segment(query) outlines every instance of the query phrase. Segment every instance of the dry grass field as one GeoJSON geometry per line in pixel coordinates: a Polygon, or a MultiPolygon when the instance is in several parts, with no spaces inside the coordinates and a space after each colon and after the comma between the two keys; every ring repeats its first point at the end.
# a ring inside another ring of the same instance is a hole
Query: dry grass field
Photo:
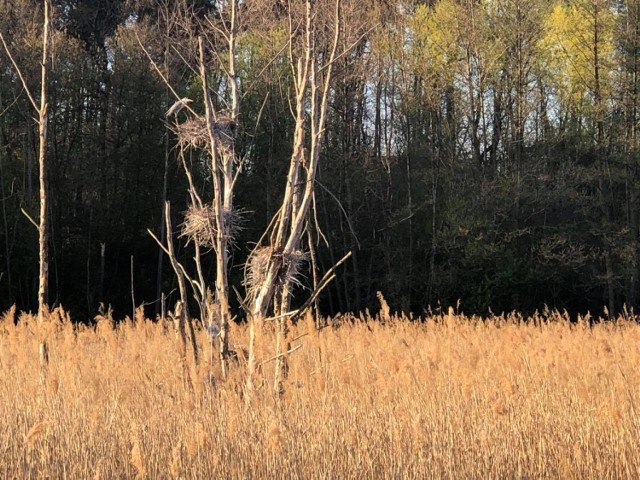
{"type": "MultiPolygon", "coordinates": [[[[14,326],[14,313],[6,313],[0,324],[0,478],[198,478],[528,478],[640,478],[640,424],[638,418],[640,386],[640,325],[622,320],[589,326],[586,322],[571,324],[555,313],[531,319],[497,317],[485,320],[447,315],[416,322],[390,317],[369,321],[342,318],[341,323],[316,332],[310,319],[295,326],[292,336],[307,334],[293,343],[302,347],[292,354],[285,392],[276,397],[271,385],[273,362],[263,365],[261,386],[248,403],[243,393],[244,371],[241,360],[224,382],[217,365],[205,359],[198,365],[182,366],[171,325],[142,319],[122,321],[115,329],[109,319],[101,319],[95,327],[74,327],[64,312],[56,311],[49,327],[50,363],[45,375],[39,373],[37,324],[24,314],[14,326]]],[[[273,357],[274,339],[267,329],[258,336],[258,359],[273,357]]],[[[247,340],[247,330],[240,325],[232,330],[232,342],[241,347],[247,340]]],[[[207,345],[206,332],[199,332],[200,345],[207,345]]]]}

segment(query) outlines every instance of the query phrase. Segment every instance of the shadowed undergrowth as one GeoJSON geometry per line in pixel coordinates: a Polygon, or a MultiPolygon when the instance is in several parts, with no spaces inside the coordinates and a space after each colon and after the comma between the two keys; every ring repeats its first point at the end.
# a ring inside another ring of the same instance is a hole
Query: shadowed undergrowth
{"type": "MultiPolygon", "coordinates": [[[[245,370],[241,354],[224,381],[204,331],[198,331],[199,344],[205,347],[204,359],[196,366],[180,358],[171,324],[140,319],[113,324],[110,318],[100,318],[95,327],[74,326],[63,311],[56,310],[45,332],[39,332],[34,318],[23,314],[15,326],[13,312],[6,313],[0,325],[0,407],[4,413],[0,422],[0,478],[274,478],[491,478],[612,478],[640,476],[640,427],[638,416],[640,326],[623,320],[589,326],[586,322],[571,324],[555,313],[525,321],[516,316],[483,320],[453,315],[429,318],[420,323],[387,315],[373,322],[343,317],[340,324],[315,332],[311,317],[294,327],[291,334],[302,347],[291,355],[284,391],[279,397],[272,392],[273,362],[264,364],[258,373],[258,389],[249,403],[244,395],[245,370]],[[38,364],[38,337],[47,334],[51,353],[48,370],[41,375],[38,364]]],[[[275,339],[267,325],[257,337],[258,359],[267,360],[273,356],[275,339]]],[[[232,328],[232,342],[240,353],[249,336],[243,325],[232,328]]]]}

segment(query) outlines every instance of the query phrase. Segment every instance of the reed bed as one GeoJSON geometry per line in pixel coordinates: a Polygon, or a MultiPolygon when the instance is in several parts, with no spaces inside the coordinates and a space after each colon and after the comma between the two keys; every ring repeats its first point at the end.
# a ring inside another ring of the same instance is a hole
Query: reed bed
{"type": "MultiPolygon", "coordinates": [[[[640,326],[630,321],[571,323],[556,312],[523,320],[517,315],[480,319],[451,314],[415,320],[394,316],[335,319],[318,332],[311,317],[294,326],[291,334],[302,347],[291,355],[284,391],[276,395],[272,386],[273,362],[263,364],[258,373],[258,388],[249,399],[244,390],[245,370],[241,354],[224,381],[204,330],[197,333],[205,354],[198,365],[180,358],[171,324],[139,318],[114,324],[110,318],[100,318],[95,326],[74,326],[65,313],[58,309],[42,332],[32,317],[7,312],[0,324],[0,478],[484,478],[640,478],[640,425],[638,419],[640,384],[640,326]],[[47,334],[51,360],[45,372],[38,366],[38,338],[47,334]]],[[[259,331],[257,358],[268,361],[275,349],[275,337],[268,326],[259,331]]],[[[234,326],[230,337],[240,353],[248,336],[245,326],[234,326]]]]}

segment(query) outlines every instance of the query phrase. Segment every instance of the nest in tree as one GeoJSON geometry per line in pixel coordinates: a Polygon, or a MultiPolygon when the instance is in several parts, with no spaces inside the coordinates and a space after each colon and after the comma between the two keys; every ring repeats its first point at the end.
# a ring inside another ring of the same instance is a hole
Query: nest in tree
{"type": "Polygon", "coordinates": [[[217,143],[222,150],[231,150],[234,146],[236,135],[236,123],[233,118],[226,116],[218,115],[216,120],[213,125],[212,130],[217,143]]]}
{"type": "Polygon", "coordinates": [[[208,133],[206,119],[198,116],[197,117],[193,117],[180,124],[175,124],[174,129],[178,139],[178,144],[183,148],[191,147],[196,148],[202,148],[206,147],[210,139],[208,133]]]}
{"type": "MultiPolygon", "coordinates": [[[[214,248],[217,232],[214,208],[210,205],[198,206],[190,205],[184,216],[184,221],[182,225],[181,237],[185,237],[199,245],[209,248],[214,248]]],[[[223,237],[227,242],[232,243],[237,234],[242,228],[242,212],[238,211],[224,211],[222,216],[223,230],[223,237]]]]}
{"type": "Polygon", "coordinates": [[[214,246],[215,231],[214,226],[215,219],[213,207],[209,205],[205,205],[201,207],[190,205],[184,216],[184,221],[182,225],[181,237],[185,237],[201,246],[205,246],[210,248],[214,246]]]}
{"type": "MultiPolygon", "coordinates": [[[[178,144],[183,148],[191,147],[196,148],[206,148],[210,141],[206,119],[199,116],[195,116],[182,123],[174,125],[173,129],[178,138],[178,144]]],[[[236,123],[231,117],[219,115],[211,128],[212,133],[218,148],[224,152],[232,149],[234,145],[236,136],[236,123]]]]}
{"type": "Polygon", "coordinates": [[[301,285],[300,279],[302,275],[302,267],[304,262],[308,260],[308,254],[301,250],[296,250],[289,254],[275,252],[273,248],[269,247],[260,247],[253,253],[248,261],[245,283],[249,297],[254,297],[260,287],[265,283],[271,263],[278,269],[275,280],[277,286],[291,283],[301,285]]]}

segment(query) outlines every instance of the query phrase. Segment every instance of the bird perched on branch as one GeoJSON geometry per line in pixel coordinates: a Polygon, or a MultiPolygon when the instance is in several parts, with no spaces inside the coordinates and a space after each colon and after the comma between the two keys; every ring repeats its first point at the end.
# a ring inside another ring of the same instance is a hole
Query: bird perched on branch
{"type": "Polygon", "coordinates": [[[187,104],[192,102],[192,100],[186,97],[177,101],[165,112],[165,116],[168,117],[172,115],[177,115],[181,110],[187,106],[187,104]]]}

